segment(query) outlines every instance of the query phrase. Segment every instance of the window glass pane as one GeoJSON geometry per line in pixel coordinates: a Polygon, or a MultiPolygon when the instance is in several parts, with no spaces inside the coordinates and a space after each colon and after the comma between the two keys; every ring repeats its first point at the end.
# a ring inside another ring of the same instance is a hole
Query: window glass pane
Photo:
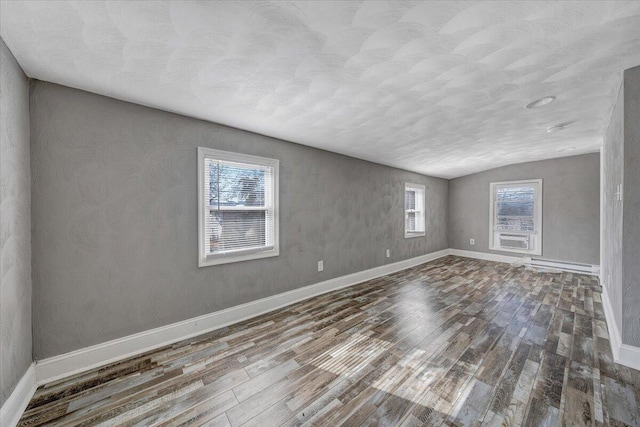
{"type": "Polygon", "coordinates": [[[414,212],[408,212],[406,217],[406,221],[405,226],[406,231],[415,231],[416,229],[416,213],[414,212]]]}
{"type": "Polygon", "coordinates": [[[505,186],[496,188],[496,228],[502,230],[534,231],[535,227],[534,215],[535,207],[535,186],[527,186],[513,187],[505,186]]]}
{"type": "Polygon", "coordinates": [[[209,205],[222,207],[229,206],[265,206],[265,185],[267,170],[262,168],[257,168],[253,165],[246,165],[227,162],[220,162],[209,158],[206,163],[208,169],[209,189],[209,205]]]}
{"type": "Polygon", "coordinates": [[[406,191],[405,192],[405,210],[415,210],[416,208],[416,192],[413,190],[408,190],[406,191]]]}

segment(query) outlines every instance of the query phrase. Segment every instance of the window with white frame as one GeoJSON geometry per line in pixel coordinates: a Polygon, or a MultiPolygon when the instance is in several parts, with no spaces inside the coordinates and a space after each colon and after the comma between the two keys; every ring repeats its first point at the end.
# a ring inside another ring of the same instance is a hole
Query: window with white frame
{"type": "Polygon", "coordinates": [[[425,235],[425,185],[405,183],[405,238],[416,237],[425,235]]]}
{"type": "Polygon", "coordinates": [[[199,266],[207,266],[279,255],[278,234],[278,160],[246,155],[199,147],[198,152],[199,196],[199,266]]]}
{"type": "Polygon", "coordinates": [[[525,253],[535,255],[542,255],[542,179],[502,182],[491,182],[490,187],[491,196],[490,211],[490,249],[511,252],[525,253]]]}

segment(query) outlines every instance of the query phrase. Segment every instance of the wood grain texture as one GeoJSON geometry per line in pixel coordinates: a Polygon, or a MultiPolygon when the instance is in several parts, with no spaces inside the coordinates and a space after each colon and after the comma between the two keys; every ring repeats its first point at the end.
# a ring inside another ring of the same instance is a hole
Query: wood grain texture
{"type": "Polygon", "coordinates": [[[640,426],[640,372],[613,363],[597,279],[584,275],[539,273],[503,264],[451,256],[314,298],[208,334],[40,387],[20,421],[20,426],[58,425],[147,426],[354,425],[539,426],[543,425],[640,426]]]}

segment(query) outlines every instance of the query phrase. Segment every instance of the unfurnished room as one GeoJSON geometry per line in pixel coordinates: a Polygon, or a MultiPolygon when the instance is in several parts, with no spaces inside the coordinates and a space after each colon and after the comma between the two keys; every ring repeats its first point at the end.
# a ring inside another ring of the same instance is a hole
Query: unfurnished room
{"type": "Polygon", "coordinates": [[[302,1],[0,0],[0,426],[633,426],[640,427],[640,1],[384,1],[380,0],[302,1]]]}

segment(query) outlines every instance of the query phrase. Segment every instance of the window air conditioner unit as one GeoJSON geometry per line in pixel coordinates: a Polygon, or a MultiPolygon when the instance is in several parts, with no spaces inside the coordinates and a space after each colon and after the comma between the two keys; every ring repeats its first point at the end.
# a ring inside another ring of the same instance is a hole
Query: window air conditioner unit
{"type": "Polygon", "coordinates": [[[512,249],[529,250],[529,241],[530,243],[529,235],[523,234],[500,233],[499,238],[499,244],[501,248],[512,249]]]}

